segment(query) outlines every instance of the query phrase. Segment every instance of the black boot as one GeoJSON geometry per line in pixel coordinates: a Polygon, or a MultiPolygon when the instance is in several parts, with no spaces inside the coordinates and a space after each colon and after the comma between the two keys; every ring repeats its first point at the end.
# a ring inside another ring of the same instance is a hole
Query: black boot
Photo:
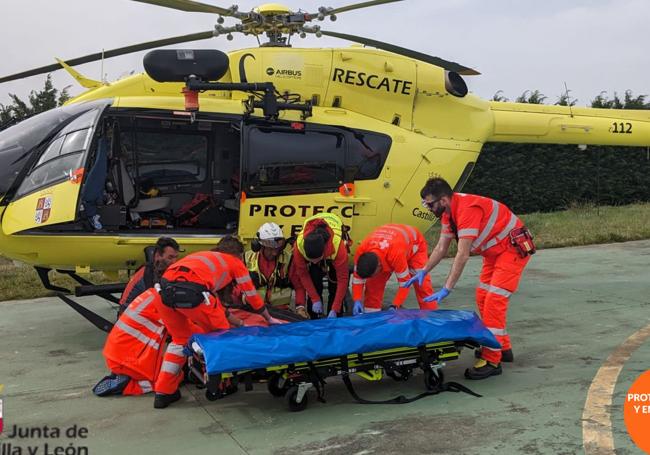
{"type": "MultiPolygon", "coordinates": [[[[501,362],[512,363],[514,360],[514,356],[512,350],[513,349],[502,350],[502,357],[501,362]]],[[[481,349],[477,349],[474,351],[474,355],[477,359],[481,358],[481,353],[482,353],[481,349]]]]}
{"type": "Polygon", "coordinates": [[[495,364],[488,362],[483,359],[478,359],[475,363],[473,367],[466,369],[465,374],[465,378],[473,380],[478,380],[485,379],[491,376],[494,376],[502,374],[502,369],[500,364],[495,364]]]}
{"type": "Polygon", "coordinates": [[[502,350],[502,356],[501,361],[503,362],[512,363],[514,360],[514,356],[512,350],[513,349],[502,350]]]}
{"type": "Polygon", "coordinates": [[[181,396],[180,389],[178,389],[172,394],[162,394],[156,393],[154,400],[154,409],[163,409],[167,407],[171,404],[179,400],[180,400],[181,396]]]}
{"type": "Polygon", "coordinates": [[[98,396],[102,397],[112,395],[120,395],[131,379],[129,376],[125,375],[112,374],[105,377],[96,384],[93,388],[93,393],[98,396]]]}

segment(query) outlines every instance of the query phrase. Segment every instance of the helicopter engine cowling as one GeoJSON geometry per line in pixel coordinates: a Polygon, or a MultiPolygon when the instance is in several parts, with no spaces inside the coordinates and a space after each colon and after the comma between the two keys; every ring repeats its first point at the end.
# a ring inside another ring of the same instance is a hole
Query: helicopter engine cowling
{"type": "Polygon", "coordinates": [[[445,88],[449,94],[461,98],[467,95],[468,91],[467,85],[462,77],[457,72],[449,71],[445,71],[445,88]]]}
{"type": "Polygon", "coordinates": [[[157,82],[185,82],[190,75],[204,81],[217,81],[225,75],[229,67],[229,56],[221,51],[204,49],[196,50],[162,50],[150,51],[145,55],[143,62],[146,73],[157,82]]]}
{"type": "Polygon", "coordinates": [[[418,65],[417,70],[418,91],[432,95],[441,96],[451,95],[458,98],[464,98],[468,93],[468,87],[462,76],[457,72],[445,70],[439,67],[431,65],[418,65]]]}

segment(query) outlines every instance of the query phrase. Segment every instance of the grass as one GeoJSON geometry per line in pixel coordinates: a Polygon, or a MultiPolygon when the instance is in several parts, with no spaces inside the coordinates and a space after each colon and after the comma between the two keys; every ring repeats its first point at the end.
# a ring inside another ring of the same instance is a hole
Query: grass
{"type": "MultiPolygon", "coordinates": [[[[23,264],[15,263],[0,256],[0,302],[10,300],[27,299],[52,296],[56,294],[54,292],[46,290],[42,285],[35,270],[30,266],[23,264]]],[[[50,277],[52,284],[73,290],[76,282],[66,275],[55,272],[51,272],[50,277]]],[[[88,279],[92,282],[98,284],[108,283],[113,282],[100,272],[93,272],[88,279]]]]}
{"type": "MultiPolygon", "coordinates": [[[[585,206],[575,207],[562,212],[546,213],[531,213],[521,217],[533,233],[538,248],[553,248],[619,242],[646,239],[650,239],[650,203],[616,207],[604,206],[585,206]]],[[[32,267],[15,263],[0,256],[0,301],[35,298],[54,295],[43,288],[37,275],[32,267]]],[[[75,283],[71,278],[54,272],[50,273],[53,284],[73,289],[75,283]]],[[[437,241],[440,225],[435,225],[427,234],[427,239],[432,243],[437,241]]],[[[93,273],[89,279],[98,284],[111,282],[101,273],[93,273]]],[[[449,255],[455,254],[455,246],[453,242],[449,255]]]]}
{"type": "Polygon", "coordinates": [[[578,207],[566,211],[550,213],[534,213],[522,216],[523,220],[536,236],[536,242],[540,248],[551,248],[620,242],[645,239],[650,238],[650,204],[636,204],[618,207],[604,206],[599,207],[591,206],[578,207]]]}
{"type": "MultiPolygon", "coordinates": [[[[537,249],[588,245],[650,239],[650,203],[643,203],[616,207],[587,205],[574,207],[564,211],[548,213],[532,213],[520,216],[533,235],[537,249]]],[[[427,234],[427,240],[432,244],[437,241],[440,227],[436,224],[427,234]]],[[[452,257],[455,253],[455,242],[453,242],[448,255],[452,257]]]]}

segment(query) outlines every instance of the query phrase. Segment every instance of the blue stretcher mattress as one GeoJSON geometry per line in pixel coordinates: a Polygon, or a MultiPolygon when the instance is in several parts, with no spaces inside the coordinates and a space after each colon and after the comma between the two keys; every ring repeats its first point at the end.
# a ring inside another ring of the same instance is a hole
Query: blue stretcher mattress
{"type": "Polygon", "coordinates": [[[352,354],[367,353],[380,350],[403,347],[415,347],[425,344],[448,341],[473,341],[481,345],[497,349],[501,346],[474,312],[454,310],[423,311],[419,310],[398,310],[364,314],[353,317],[313,320],[266,327],[245,327],[205,334],[194,335],[190,341],[190,346],[195,342],[201,347],[208,374],[215,374],[262,368],[299,362],[313,361],[352,354]]]}

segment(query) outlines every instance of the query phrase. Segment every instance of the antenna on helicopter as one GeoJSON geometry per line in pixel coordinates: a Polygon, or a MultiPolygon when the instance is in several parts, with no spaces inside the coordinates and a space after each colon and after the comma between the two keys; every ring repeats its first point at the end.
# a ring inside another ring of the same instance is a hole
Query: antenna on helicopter
{"type": "Polygon", "coordinates": [[[569,90],[566,81],[564,81],[565,91],[565,95],[568,107],[569,107],[571,119],[572,118],[574,117],[572,110],[572,105],[569,94],[569,90]]]}
{"type": "Polygon", "coordinates": [[[104,72],[104,48],[102,48],[102,50],[101,54],[102,54],[101,59],[100,78],[100,82],[101,80],[102,84],[106,84],[107,80],[107,78],[104,72]]]}

